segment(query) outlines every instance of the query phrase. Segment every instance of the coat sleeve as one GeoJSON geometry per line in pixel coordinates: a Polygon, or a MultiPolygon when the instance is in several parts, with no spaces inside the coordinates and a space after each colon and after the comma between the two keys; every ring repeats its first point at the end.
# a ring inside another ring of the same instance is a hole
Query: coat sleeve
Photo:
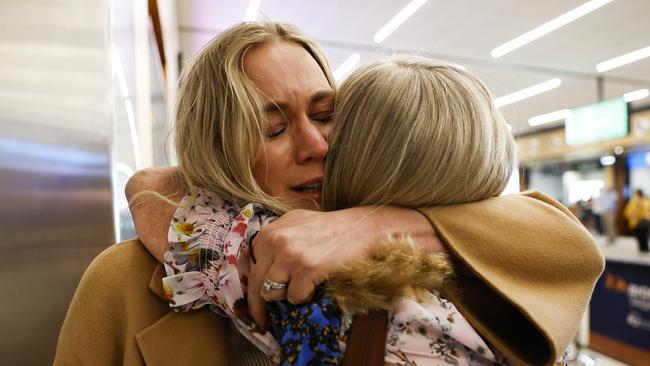
{"type": "Polygon", "coordinates": [[[553,365],[574,337],[597,280],[604,269],[604,259],[597,245],[589,233],[571,213],[557,201],[537,191],[529,191],[521,194],[494,198],[479,202],[420,210],[430,221],[437,234],[446,245],[457,265],[457,287],[448,294],[449,298],[481,335],[515,365],[553,365]]]}

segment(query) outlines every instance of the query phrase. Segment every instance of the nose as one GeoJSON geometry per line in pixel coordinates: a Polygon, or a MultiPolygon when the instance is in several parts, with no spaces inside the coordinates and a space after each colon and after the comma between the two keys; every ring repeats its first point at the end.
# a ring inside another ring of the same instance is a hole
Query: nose
{"type": "Polygon", "coordinates": [[[313,160],[323,160],[328,150],[328,144],[326,139],[327,129],[327,125],[315,123],[307,118],[303,118],[299,123],[299,127],[294,137],[294,143],[296,147],[296,160],[301,163],[313,160]]]}

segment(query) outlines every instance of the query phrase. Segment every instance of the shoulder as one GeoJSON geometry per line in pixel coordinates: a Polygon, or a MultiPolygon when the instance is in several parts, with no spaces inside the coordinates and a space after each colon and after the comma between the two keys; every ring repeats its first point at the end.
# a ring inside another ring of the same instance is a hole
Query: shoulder
{"type": "MultiPolygon", "coordinates": [[[[90,323],[96,326],[100,325],[104,328],[103,333],[113,335],[122,333],[121,325],[128,324],[132,327],[137,323],[140,329],[158,319],[169,312],[168,303],[158,294],[152,291],[150,284],[156,273],[157,262],[136,239],[126,242],[115,244],[98,255],[86,270],[78,286],[69,308],[64,327],[75,330],[86,329],[90,323]]],[[[159,277],[157,283],[161,283],[159,277]]]]}
{"type": "Polygon", "coordinates": [[[88,271],[96,271],[100,269],[105,272],[117,274],[122,273],[125,269],[133,270],[135,265],[142,268],[150,275],[157,264],[156,260],[146,249],[139,240],[134,239],[123,242],[114,244],[98,255],[89,266],[88,271]]]}
{"type": "Polygon", "coordinates": [[[80,283],[78,291],[102,292],[111,289],[121,289],[122,291],[131,284],[136,283],[143,284],[147,284],[158,263],[155,259],[138,240],[131,240],[115,244],[106,249],[95,258],[89,266],[84,274],[80,283]]]}
{"type": "Polygon", "coordinates": [[[563,223],[574,229],[581,227],[578,219],[561,203],[539,191],[534,190],[515,194],[495,197],[480,201],[454,205],[419,209],[423,214],[433,221],[446,220],[452,220],[463,222],[461,219],[489,218],[505,224],[518,223],[528,224],[532,223],[531,218],[535,218],[535,224],[558,223],[563,223]]]}

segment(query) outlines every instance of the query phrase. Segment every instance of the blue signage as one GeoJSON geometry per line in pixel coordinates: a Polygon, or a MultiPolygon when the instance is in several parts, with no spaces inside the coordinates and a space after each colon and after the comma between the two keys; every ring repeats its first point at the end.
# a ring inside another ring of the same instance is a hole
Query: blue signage
{"type": "Polygon", "coordinates": [[[590,327],[592,332],[596,332],[626,344],[650,351],[650,266],[638,264],[614,261],[608,259],[605,271],[597,283],[590,305],[590,327]]]}
{"type": "Polygon", "coordinates": [[[630,152],[627,157],[627,163],[629,168],[632,169],[642,167],[640,168],[646,167],[650,167],[650,152],[630,152]]]}

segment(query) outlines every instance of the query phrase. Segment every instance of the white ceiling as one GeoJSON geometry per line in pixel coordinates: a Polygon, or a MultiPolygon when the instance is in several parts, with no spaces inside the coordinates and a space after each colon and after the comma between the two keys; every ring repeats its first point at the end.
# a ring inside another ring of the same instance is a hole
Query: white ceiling
{"type": "MultiPolygon", "coordinates": [[[[565,108],[577,107],[598,101],[597,76],[604,76],[604,99],[618,97],[626,92],[650,87],[650,58],[600,74],[594,69],[597,63],[650,45],[650,0],[616,0],[557,30],[498,59],[491,58],[490,50],[586,2],[586,0],[453,0],[430,0],[379,46],[371,39],[379,29],[411,0],[381,0],[373,1],[351,0],[261,0],[260,17],[291,22],[320,43],[334,69],[354,52],[360,53],[364,62],[395,52],[417,52],[459,63],[484,79],[496,97],[557,77],[562,78],[562,85],[554,90],[502,108],[503,112],[517,134],[535,131],[526,123],[529,117],[565,108]]],[[[188,60],[213,36],[244,19],[248,1],[198,0],[178,0],[179,27],[183,57],[188,60]]],[[[650,98],[634,103],[635,107],[650,103],[650,98]]]]}

